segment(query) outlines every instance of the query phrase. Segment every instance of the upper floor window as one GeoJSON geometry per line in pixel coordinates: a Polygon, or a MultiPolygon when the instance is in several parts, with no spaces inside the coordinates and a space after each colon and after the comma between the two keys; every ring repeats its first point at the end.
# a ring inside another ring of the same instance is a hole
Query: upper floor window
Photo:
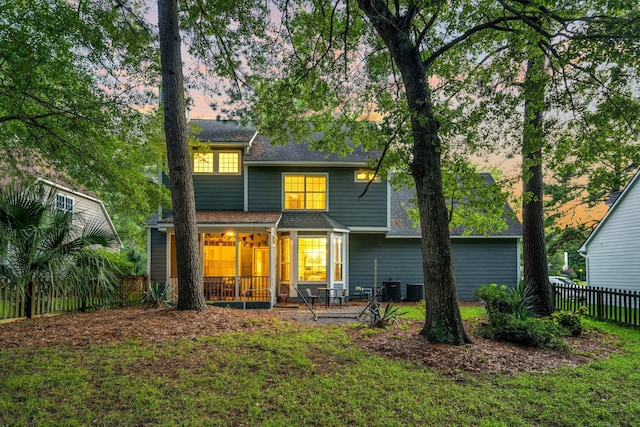
{"type": "Polygon", "coordinates": [[[373,180],[375,182],[379,182],[380,178],[376,175],[375,176],[375,172],[371,170],[362,169],[360,170],[356,170],[354,176],[355,174],[355,182],[368,182],[373,180]]]}
{"type": "Polygon", "coordinates": [[[284,210],[326,210],[327,206],[327,175],[284,175],[284,210]]]}
{"type": "Polygon", "coordinates": [[[194,149],[193,156],[193,171],[197,174],[240,174],[240,151],[232,151],[202,150],[194,149]]]}

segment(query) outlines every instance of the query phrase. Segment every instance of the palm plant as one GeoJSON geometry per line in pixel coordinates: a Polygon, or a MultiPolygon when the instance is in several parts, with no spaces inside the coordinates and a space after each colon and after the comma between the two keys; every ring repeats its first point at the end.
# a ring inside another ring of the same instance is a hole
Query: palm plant
{"type": "MultiPolygon", "coordinates": [[[[84,222],[80,215],[55,209],[55,194],[47,190],[40,182],[24,187],[16,186],[0,190],[0,279],[16,285],[25,298],[27,307],[29,307],[36,287],[52,287],[57,290],[72,289],[81,295],[90,287],[97,286],[101,288],[107,297],[114,294],[116,280],[109,262],[98,254],[92,253],[90,249],[100,247],[110,247],[118,238],[100,223],[95,221],[84,222]]],[[[31,316],[28,308],[26,315],[31,316]]]]}

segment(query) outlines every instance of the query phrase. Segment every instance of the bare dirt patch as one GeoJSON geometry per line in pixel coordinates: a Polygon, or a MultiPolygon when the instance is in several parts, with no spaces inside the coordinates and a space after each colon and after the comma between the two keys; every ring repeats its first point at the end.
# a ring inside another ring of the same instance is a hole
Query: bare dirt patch
{"type": "MultiPolygon", "coordinates": [[[[125,308],[77,314],[46,317],[0,324],[0,350],[15,348],[39,348],[51,346],[81,346],[118,343],[131,339],[149,343],[166,341],[181,338],[193,338],[240,331],[250,331],[273,327],[274,322],[288,321],[301,327],[326,327],[326,322],[320,323],[310,322],[302,315],[299,320],[280,311],[236,310],[227,308],[211,307],[205,312],[178,311],[170,307],[146,310],[142,307],[125,308]]],[[[360,328],[347,328],[348,333],[352,335],[356,344],[365,350],[389,358],[410,361],[437,369],[451,375],[461,372],[482,373],[546,372],[562,366],[576,366],[597,358],[601,360],[617,350],[610,337],[592,331],[566,341],[572,349],[570,353],[538,349],[483,339],[470,332],[474,344],[459,347],[429,343],[420,336],[421,322],[405,322],[403,327],[377,331],[372,334],[363,334],[360,328]]]]}

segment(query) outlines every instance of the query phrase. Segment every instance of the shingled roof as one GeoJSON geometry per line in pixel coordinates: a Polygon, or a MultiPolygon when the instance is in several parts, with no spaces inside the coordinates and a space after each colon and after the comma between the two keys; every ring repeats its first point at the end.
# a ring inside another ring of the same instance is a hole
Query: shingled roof
{"type": "Polygon", "coordinates": [[[370,157],[376,157],[369,153],[365,152],[360,146],[354,146],[352,152],[342,157],[335,153],[331,153],[324,151],[312,150],[307,142],[301,142],[299,143],[292,141],[284,145],[275,145],[271,144],[269,139],[264,137],[257,137],[244,157],[244,163],[260,162],[279,163],[322,163],[364,165],[370,157]]]}
{"type": "Polygon", "coordinates": [[[67,188],[93,198],[98,199],[95,194],[73,180],[70,176],[56,168],[52,163],[41,156],[37,151],[24,147],[17,147],[13,149],[3,148],[0,152],[0,187],[6,187],[16,185],[26,185],[40,179],[61,187],[67,188]]]}
{"type": "Polygon", "coordinates": [[[206,142],[238,144],[239,143],[249,145],[256,135],[256,130],[251,128],[240,126],[237,122],[231,121],[225,121],[198,119],[192,119],[189,123],[194,125],[195,129],[191,132],[197,139],[206,142]]]}
{"type": "Polygon", "coordinates": [[[243,145],[249,147],[243,159],[245,163],[259,163],[263,162],[276,163],[322,163],[358,165],[363,165],[371,157],[375,158],[377,153],[368,153],[358,146],[351,147],[352,152],[343,156],[338,154],[309,148],[309,142],[299,142],[291,141],[284,145],[272,145],[270,139],[264,136],[258,136],[255,129],[248,127],[243,127],[234,121],[225,121],[198,119],[193,119],[189,122],[194,125],[193,134],[199,141],[225,145],[243,145]]]}
{"type": "MultiPolygon", "coordinates": [[[[414,222],[408,215],[406,207],[415,207],[413,201],[416,197],[415,189],[404,186],[398,190],[391,190],[391,195],[390,199],[391,207],[391,223],[390,229],[387,235],[391,237],[420,237],[420,231],[419,226],[414,226],[414,222]]],[[[513,236],[517,237],[522,235],[522,224],[512,215],[513,211],[508,204],[504,206],[505,217],[507,224],[507,228],[499,232],[488,234],[491,236],[513,236]]],[[[463,236],[465,232],[464,226],[458,226],[460,227],[450,228],[450,236],[463,236]]],[[[490,174],[482,174],[488,184],[496,183],[490,174]]],[[[481,234],[471,232],[470,236],[478,236],[481,234]]]]}
{"type": "Polygon", "coordinates": [[[278,229],[303,229],[326,230],[332,230],[336,229],[341,230],[348,230],[348,227],[344,225],[330,216],[322,212],[298,212],[286,211],[288,212],[283,212],[281,220],[278,226],[278,229]]]}
{"type": "MultiPolygon", "coordinates": [[[[196,211],[196,222],[201,225],[226,225],[230,224],[241,225],[256,225],[275,226],[281,218],[281,212],[255,212],[233,211],[196,211]]],[[[174,221],[174,216],[169,217],[158,220],[158,224],[172,224],[174,221]]]]}

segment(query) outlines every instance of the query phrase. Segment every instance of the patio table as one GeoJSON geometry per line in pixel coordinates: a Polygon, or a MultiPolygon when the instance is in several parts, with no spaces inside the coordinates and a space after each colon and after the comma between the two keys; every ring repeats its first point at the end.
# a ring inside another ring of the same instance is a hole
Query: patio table
{"type": "Polygon", "coordinates": [[[336,289],[333,288],[321,287],[317,289],[319,293],[320,292],[325,292],[325,306],[328,310],[329,306],[329,302],[331,297],[331,293],[336,289]]]}

